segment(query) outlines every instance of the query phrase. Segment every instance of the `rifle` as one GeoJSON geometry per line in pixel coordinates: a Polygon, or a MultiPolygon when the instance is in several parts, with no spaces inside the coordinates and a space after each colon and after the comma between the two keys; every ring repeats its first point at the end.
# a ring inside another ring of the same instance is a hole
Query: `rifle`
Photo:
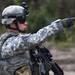
{"type": "Polygon", "coordinates": [[[63,71],[58,65],[52,58],[52,55],[47,48],[43,47],[41,47],[37,46],[35,50],[30,50],[30,54],[31,62],[30,66],[31,66],[32,75],[49,75],[49,71],[53,71],[54,75],[63,75],[63,71]]]}
{"type": "Polygon", "coordinates": [[[75,17],[71,17],[69,18],[65,18],[61,20],[65,22],[68,20],[70,20],[75,21],[75,17]]]}

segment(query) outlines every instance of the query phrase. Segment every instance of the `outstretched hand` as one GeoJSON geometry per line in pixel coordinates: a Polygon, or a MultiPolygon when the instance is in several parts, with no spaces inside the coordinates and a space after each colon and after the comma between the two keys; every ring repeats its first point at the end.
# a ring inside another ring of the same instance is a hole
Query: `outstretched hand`
{"type": "Polygon", "coordinates": [[[71,18],[69,18],[61,19],[61,23],[62,22],[64,27],[67,28],[68,28],[72,27],[75,20],[75,17],[71,18]]]}

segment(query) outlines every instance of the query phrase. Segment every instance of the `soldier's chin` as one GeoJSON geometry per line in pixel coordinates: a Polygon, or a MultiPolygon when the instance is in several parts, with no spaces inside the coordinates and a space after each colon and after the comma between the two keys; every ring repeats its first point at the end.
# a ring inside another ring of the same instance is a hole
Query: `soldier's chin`
{"type": "Polygon", "coordinates": [[[28,31],[26,30],[19,30],[20,33],[28,33],[28,31]]]}

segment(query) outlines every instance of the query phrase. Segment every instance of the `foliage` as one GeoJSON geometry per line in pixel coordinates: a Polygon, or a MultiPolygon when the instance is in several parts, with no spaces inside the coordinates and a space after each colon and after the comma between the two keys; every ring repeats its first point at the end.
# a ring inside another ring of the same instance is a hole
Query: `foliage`
{"type": "Polygon", "coordinates": [[[15,4],[20,4],[21,2],[21,0],[13,0],[15,4]]]}

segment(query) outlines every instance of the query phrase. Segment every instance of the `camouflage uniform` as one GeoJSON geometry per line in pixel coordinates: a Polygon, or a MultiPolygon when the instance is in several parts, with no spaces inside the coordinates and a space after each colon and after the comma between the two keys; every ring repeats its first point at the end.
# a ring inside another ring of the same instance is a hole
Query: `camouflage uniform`
{"type": "Polygon", "coordinates": [[[0,54],[1,52],[0,57],[0,75],[14,75],[14,71],[18,68],[26,64],[28,64],[30,59],[28,51],[29,50],[32,48],[33,48],[37,45],[41,45],[44,40],[48,38],[46,37],[48,37],[55,34],[56,33],[62,30],[63,28],[63,26],[60,20],[61,19],[57,20],[53,22],[49,25],[41,29],[36,33],[32,34],[15,34],[17,33],[10,32],[3,34],[0,38],[0,54]]]}

